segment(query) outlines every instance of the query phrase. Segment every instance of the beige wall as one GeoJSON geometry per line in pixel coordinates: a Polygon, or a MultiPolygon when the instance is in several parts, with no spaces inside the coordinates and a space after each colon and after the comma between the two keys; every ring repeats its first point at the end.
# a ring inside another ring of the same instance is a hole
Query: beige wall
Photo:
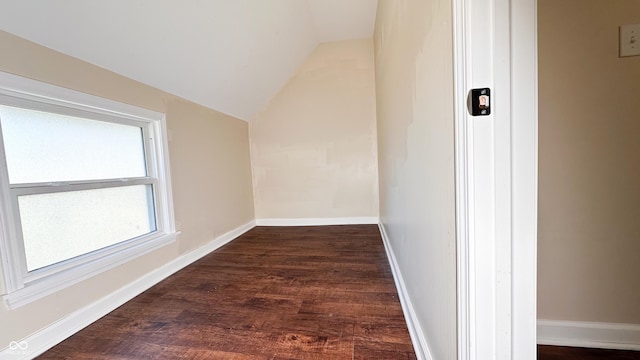
{"type": "Polygon", "coordinates": [[[640,0],[539,0],[539,179],[538,316],[542,319],[629,323],[640,324],[640,57],[618,58],[618,25],[640,23],[640,0]]]}
{"type": "Polygon", "coordinates": [[[375,89],[372,40],[368,39],[320,44],[283,88],[255,118],[250,125],[250,132],[256,215],[256,219],[291,218],[321,218],[378,217],[375,109],[375,89]]]}
{"type": "Polygon", "coordinates": [[[153,110],[167,114],[170,160],[177,229],[183,231],[175,244],[168,246],[40,300],[11,311],[0,305],[0,349],[37,331],[70,313],[96,301],[132,281],[189,251],[203,245],[217,236],[253,220],[254,216],[247,123],[197,105],[142,84],[26,41],[4,32],[0,32],[0,71],[7,72],[153,110]]]}
{"type": "Polygon", "coordinates": [[[380,198],[380,215],[387,232],[419,321],[434,359],[454,359],[456,355],[456,295],[454,146],[452,28],[452,4],[450,0],[395,0],[379,2],[375,34],[376,85],[377,96],[380,198]]]}

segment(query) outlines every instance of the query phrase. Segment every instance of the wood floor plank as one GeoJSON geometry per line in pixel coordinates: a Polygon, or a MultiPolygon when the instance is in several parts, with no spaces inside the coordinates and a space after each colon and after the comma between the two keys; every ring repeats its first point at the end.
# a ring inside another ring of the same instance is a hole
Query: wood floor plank
{"type": "Polygon", "coordinates": [[[42,355],[39,359],[279,359],[283,360],[302,359],[416,359],[379,232],[376,225],[316,227],[257,227],[230,243],[168,278],[42,355]]]}

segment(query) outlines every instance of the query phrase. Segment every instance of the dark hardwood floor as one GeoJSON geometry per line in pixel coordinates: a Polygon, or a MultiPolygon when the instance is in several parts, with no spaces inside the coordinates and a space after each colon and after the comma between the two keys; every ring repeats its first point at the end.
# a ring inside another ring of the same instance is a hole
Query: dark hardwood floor
{"type": "Polygon", "coordinates": [[[640,351],[626,351],[602,349],[593,349],[573,347],[538,345],[538,360],[605,360],[640,360],[640,351]]]}
{"type": "Polygon", "coordinates": [[[43,354],[39,359],[362,359],[416,359],[377,226],[373,225],[318,227],[258,227],[165,280],[43,354]]]}

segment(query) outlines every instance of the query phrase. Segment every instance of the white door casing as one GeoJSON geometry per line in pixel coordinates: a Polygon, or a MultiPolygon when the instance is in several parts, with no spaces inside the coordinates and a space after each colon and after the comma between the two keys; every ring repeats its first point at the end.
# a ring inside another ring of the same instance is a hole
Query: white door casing
{"type": "Polygon", "coordinates": [[[457,238],[458,256],[458,359],[536,359],[535,319],[537,196],[537,103],[536,0],[454,0],[454,42],[456,149],[457,238]],[[491,116],[472,117],[467,110],[467,94],[471,88],[491,87],[491,116]]]}

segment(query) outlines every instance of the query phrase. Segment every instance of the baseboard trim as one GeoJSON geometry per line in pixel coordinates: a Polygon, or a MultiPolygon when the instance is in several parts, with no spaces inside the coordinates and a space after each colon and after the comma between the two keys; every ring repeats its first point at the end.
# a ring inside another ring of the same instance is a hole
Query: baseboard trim
{"type": "Polygon", "coordinates": [[[218,237],[201,247],[181,256],[157,269],[128,284],[105,297],[89,305],[66,316],[22,340],[13,342],[0,351],[0,359],[31,359],[39,355],[97,320],[176,272],[189,265],[240,236],[255,226],[255,221],[251,221],[218,237]]]}
{"type": "Polygon", "coordinates": [[[567,321],[543,320],[537,320],[537,332],[538,344],[543,345],[570,346],[581,347],[640,351],[640,324],[627,324],[611,323],[589,322],[567,321]]]}
{"type": "Polygon", "coordinates": [[[416,314],[412,303],[408,293],[399,267],[388,237],[387,233],[383,224],[379,223],[379,227],[387,256],[389,261],[395,283],[399,296],[402,308],[416,355],[418,360],[433,360],[429,347],[416,314]]]}
{"type": "Polygon", "coordinates": [[[377,217],[349,217],[345,218],[294,218],[296,219],[288,218],[278,218],[256,219],[256,226],[316,226],[339,225],[373,224],[378,224],[379,220],[377,217]]]}

